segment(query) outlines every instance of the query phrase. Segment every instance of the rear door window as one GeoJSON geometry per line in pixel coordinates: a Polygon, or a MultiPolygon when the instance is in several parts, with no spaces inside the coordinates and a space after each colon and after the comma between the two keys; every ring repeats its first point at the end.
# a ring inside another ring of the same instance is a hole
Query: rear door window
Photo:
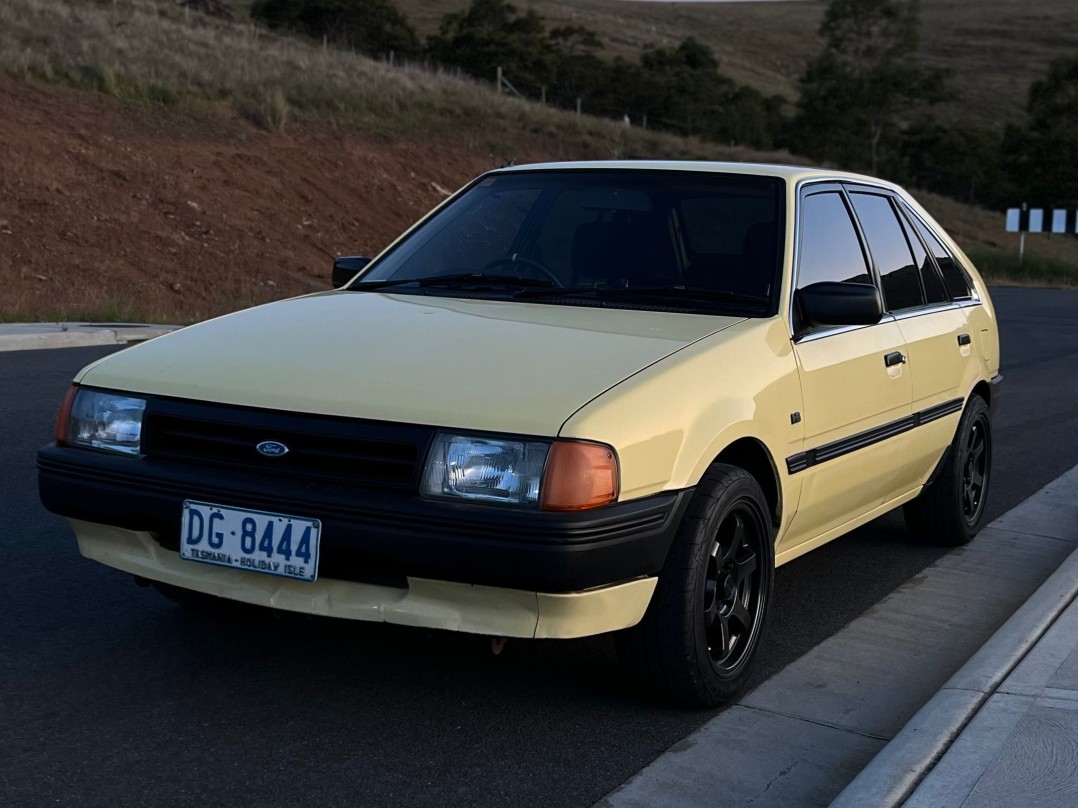
{"type": "Polygon", "coordinates": [[[920,307],[925,304],[918,268],[914,261],[914,256],[889,198],[882,195],[854,192],[850,197],[881,279],[883,295],[887,311],[898,311],[920,307]]]}

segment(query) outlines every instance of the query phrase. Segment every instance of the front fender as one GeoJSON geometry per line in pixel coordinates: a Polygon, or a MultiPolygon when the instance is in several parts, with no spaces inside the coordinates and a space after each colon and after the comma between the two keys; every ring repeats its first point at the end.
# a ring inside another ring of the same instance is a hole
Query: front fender
{"type": "Polygon", "coordinates": [[[748,320],[690,346],[627,379],[577,411],[564,423],[559,435],[601,441],[616,447],[621,463],[623,500],[694,486],[722,450],[741,438],[752,438],[764,445],[778,473],[784,514],[796,509],[800,483],[786,474],[783,458],[803,450],[804,433],[799,419],[791,416],[801,411],[802,399],[795,358],[786,325],[778,317],[765,320],[748,320]]]}

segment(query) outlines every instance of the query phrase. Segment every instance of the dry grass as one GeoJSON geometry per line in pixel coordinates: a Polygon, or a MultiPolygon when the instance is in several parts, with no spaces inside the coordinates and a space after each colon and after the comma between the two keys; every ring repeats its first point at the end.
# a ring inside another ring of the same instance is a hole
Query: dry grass
{"type": "Polygon", "coordinates": [[[512,157],[514,139],[522,133],[545,138],[559,146],[553,157],[586,155],[608,157],[651,156],[714,159],[792,159],[787,155],[768,155],[628,128],[614,122],[543,107],[494,94],[486,85],[418,69],[402,69],[291,37],[278,36],[245,22],[227,22],[184,12],[167,0],[5,0],[0,5],[0,68],[13,76],[71,83],[134,102],[169,103],[192,97],[226,102],[265,129],[280,130],[288,117],[326,119],[358,126],[376,135],[420,137],[466,134],[476,138],[476,145],[512,157]]]}
{"type": "Polygon", "coordinates": [[[1004,214],[970,206],[948,198],[924,192],[915,192],[915,196],[963,248],[989,282],[1027,285],[1078,286],[1078,238],[1068,235],[1027,234],[1025,246],[1025,262],[1018,264],[1019,234],[1005,232],[1004,214]]]}

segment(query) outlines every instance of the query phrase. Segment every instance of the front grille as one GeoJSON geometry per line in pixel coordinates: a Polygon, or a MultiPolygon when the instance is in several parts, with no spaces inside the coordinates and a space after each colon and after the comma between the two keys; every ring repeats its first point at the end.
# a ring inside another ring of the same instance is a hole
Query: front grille
{"type": "Polygon", "coordinates": [[[290,413],[155,398],[149,402],[144,421],[142,452],[148,457],[241,469],[263,474],[359,486],[414,490],[422,462],[434,429],[399,424],[290,413]],[[287,445],[287,455],[266,457],[255,448],[267,440],[287,445]]]}

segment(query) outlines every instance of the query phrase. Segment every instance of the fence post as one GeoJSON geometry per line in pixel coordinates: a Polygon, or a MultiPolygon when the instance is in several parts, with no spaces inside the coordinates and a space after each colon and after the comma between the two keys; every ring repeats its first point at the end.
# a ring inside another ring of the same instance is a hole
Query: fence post
{"type": "Polygon", "coordinates": [[[541,103],[546,106],[546,93],[547,89],[544,84],[541,88],[541,103]]]}
{"type": "Polygon", "coordinates": [[[500,94],[502,93],[502,81],[503,71],[501,66],[498,65],[496,75],[496,83],[497,93],[500,94]]]}
{"type": "Polygon", "coordinates": [[[578,97],[576,100],[576,115],[578,120],[580,119],[582,110],[582,99],[578,97]]]}
{"type": "Polygon", "coordinates": [[[643,113],[642,120],[642,128],[646,130],[647,128],[647,115],[643,113]]]}
{"type": "MultiPolygon", "coordinates": [[[[1020,233],[1019,254],[1019,266],[1021,266],[1023,262],[1024,256],[1025,231],[1023,229],[1020,233]]],[[[1027,211],[1028,207],[1027,203],[1022,203],[1022,210],[1023,212],[1027,211]]]]}
{"type": "Polygon", "coordinates": [[[389,55],[389,63],[391,67],[395,65],[395,54],[394,50],[390,50],[389,55]]]}

